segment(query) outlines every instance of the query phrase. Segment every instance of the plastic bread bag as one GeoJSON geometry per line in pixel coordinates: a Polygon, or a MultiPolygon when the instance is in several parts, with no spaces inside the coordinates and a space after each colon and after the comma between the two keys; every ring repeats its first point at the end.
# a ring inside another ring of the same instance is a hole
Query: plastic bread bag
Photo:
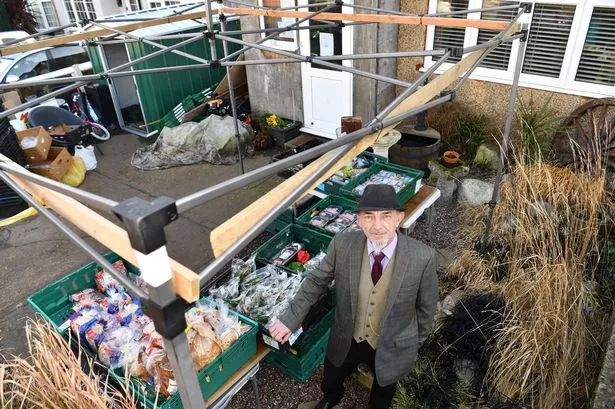
{"type": "Polygon", "coordinates": [[[139,304],[132,303],[127,305],[114,315],[122,326],[127,326],[138,317],[142,317],[143,313],[139,304]]]}
{"type": "Polygon", "coordinates": [[[164,348],[164,342],[162,336],[155,330],[155,326],[152,320],[144,315],[139,317],[135,323],[138,322],[142,329],[144,339],[153,346],[160,348],[164,348]]]}
{"type": "Polygon", "coordinates": [[[99,270],[95,275],[94,279],[97,287],[99,291],[108,296],[110,291],[125,291],[122,285],[110,274],[103,270],[99,270]]]}
{"type": "Polygon", "coordinates": [[[101,362],[109,368],[126,367],[132,367],[133,363],[138,359],[139,354],[143,347],[140,341],[141,333],[130,328],[121,326],[112,329],[106,332],[103,339],[98,347],[98,356],[101,362]]]}
{"type": "Polygon", "coordinates": [[[106,330],[120,325],[111,315],[105,313],[101,307],[95,306],[83,308],[71,315],[70,320],[70,327],[73,333],[81,342],[86,344],[92,351],[96,352],[100,343],[103,339],[106,330]]]}
{"type": "Polygon", "coordinates": [[[147,352],[147,358],[145,363],[145,367],[150,379],[150,384],[161,394],[166,397],[169,397],[177,392],[177,386],[167,354],[162,348],[152,347],[147,352]]]}
{"type": "Polygon", "coordinates": [[[77,311],[86,307],[97,306],[101,308],[108,313],[113,314],[118,312],[118,308],[108,300],[104,298],[102,294],[91,288],[89,288],[82,291],[72,294],[70,298],[74,305],[73,309],[77,311]]]}
{"type": "Polygon", "coordinates": [[[108,300],[120,310],[124,309],[128,305],[133,304],[133,297],[127,292],[123,290],[120,290],[114,287],[109,287],[106,292],[108,300]]]}
{"type": "Polygon", "coordinates": [[[199,371],[215,360],[217,356],[221,354],[222,348],[218,339],[213,329],[209,323],[202,321],[189,324],[187,328],[187,335],[189,346],[196,369],[199,371]]]}

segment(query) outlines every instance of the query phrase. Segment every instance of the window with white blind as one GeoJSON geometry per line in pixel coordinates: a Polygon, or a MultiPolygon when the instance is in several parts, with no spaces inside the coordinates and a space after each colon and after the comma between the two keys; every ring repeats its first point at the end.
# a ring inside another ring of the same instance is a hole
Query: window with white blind
{"type": "MultiPolygon", "coordinates": [[[[534,0],[532,12],[523,14],[519,21],[529,25],[529,33],[523,60],[520,83],[524,86],[593,97],[615,96],[615,0],[534,0]]],[[[504,43],[492,51],[474,72],[470,78],[511,84],[517,53],[517,40],[511,43],[504,43]]],[[[472,46],[489,41],[498,31],[469,28],[443,29],[431,26],[427,30],[426,50],[451,47],[472,46]]],[[[520,4],[516,0],[429,0],[429,13],[494,7],[503,5],[520,4]]],[[[474,19],[510,21],[519,11],[513,9],[478,12],[455,17],[474,19]]],[[[442,72],[456,62],[460,58],[448,60],[438,72],[442,72]]],[[[426,57],[425,64],[427,68],[433,64],[436,58],[426,57]]]]}
{"type": "Polygon", "coordinates": [[[52,1],[43,1],[39,4],[41,4],[42,11],[42,15],[46,23],[46,27],[56,27],[60,26],[59,20],[56,11],[55,7],[52,1]]]}
{"type": "Polygon", "coordinates": [[[64,0],[64,4],[67,12],[69,21],[72,22],[86,20],[92,20],[97,18],[93,2],[92,0],[64,0]]]}
{"type": "Polygon", "coordinates": [[[615,8],[596,7],[593,11],[576,74],[576,81],[615,86],[615,8]]]}

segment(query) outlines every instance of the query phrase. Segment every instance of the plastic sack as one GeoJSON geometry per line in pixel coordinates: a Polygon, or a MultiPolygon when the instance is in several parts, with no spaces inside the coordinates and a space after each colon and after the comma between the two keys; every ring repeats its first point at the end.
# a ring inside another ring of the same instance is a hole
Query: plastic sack
{"type": "Polygon", "coordinates": [[[164,349],[153,347],[147,351],[147,358],[145,361],[145,367],[148,374],[155,389],[158,391],[164,396],[168,397],[177,392],[177,386],[168,357],[164,349]]]}
{"type": "Polygon", "coordinates": [[[82,145],[75,145],[75,157],[78,157],[82,159],[84,163],[86,171],[90,171],[96,169],[97,165],[97,161],[94,150],[94,146],[89,146],[85,147],[82,145]]]}
{"type": "Polygon", "coordinates": [[[98,357],[103,364],[110,368],[125,367],[127,366],[132,367],[133,363],[137,360],[142,349],[142,344],[138,341],[142,335],[133,329],[126,327],[118,327],[106,332],[104,337],[98,348],[98,357]]]}
{"type": "Polygon", "coordinates": [[[81,185],[85,179],[85,175],[86,171],[85,165],[82,159],[77,157],[73,157],[72,163],[68,170],[62,178],[62,183],[74,187],[81,185]]]}

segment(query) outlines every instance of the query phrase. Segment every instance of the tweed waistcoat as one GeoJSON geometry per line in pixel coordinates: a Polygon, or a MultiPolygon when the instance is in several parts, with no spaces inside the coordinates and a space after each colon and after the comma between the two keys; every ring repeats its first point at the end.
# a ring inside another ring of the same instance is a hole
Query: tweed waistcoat
{"type": "Polygon", "coordinates": [[[365,340],[369,343],[372,348],[376,349],[378,344],[378,339],[381,331],[383,315],[385,310],[393,268],[395,260],[395,252],[387,264],[382,276],[374,287],[371,275],[371,271],[367,246],[365,246],[361,267],[359,289],[357,305],[357,314],[355,318],[355,323],[353,336],[356,342],[361,342],[365,340]]]}

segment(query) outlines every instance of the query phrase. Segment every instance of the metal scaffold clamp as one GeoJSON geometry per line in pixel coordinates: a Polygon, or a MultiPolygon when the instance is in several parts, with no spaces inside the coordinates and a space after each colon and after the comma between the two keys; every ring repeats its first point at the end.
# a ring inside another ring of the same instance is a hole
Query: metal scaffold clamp
{"type": "Polygon", "coordinates": [[[122,202],[113,208],[113,213],[125,224],[132,246],[141,253],[148,254],[161,247],[166,244],[166,239],[164,233],[164,227],[171,222],[177,219],[178,214],[174,199],[163,196],[148,202],[140,198],[135,197],[122,202]]]}

